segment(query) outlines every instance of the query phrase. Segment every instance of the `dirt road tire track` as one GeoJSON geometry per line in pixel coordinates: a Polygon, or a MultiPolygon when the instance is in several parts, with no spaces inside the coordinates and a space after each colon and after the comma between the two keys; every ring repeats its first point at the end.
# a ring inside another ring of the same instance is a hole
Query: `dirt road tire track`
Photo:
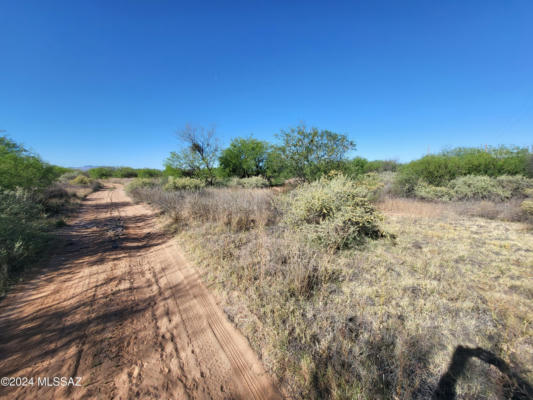
{"type": "Polygon", "coordinates": [[[78,217],[62,233],[68,245],[56,254],[40,274],[18,285],[0,304],[0,376],[29,377],[82,376],[81,387],[15,387],[0,387],[0,398],[19,399],[107,398],[124,399],[227,399],[258,400],[281,399],[280,395],[245,339],[228,321],[192,266],[187,263],[175,241],[158,228],[155,212],[146,206],[132,203],[119,184],[87,196],[78,217]]]}

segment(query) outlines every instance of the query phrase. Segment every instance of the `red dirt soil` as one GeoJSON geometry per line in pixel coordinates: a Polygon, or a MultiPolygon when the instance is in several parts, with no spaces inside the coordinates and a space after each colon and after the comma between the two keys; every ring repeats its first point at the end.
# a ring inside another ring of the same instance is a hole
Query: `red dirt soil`
{"type": "Polygon", "coordinates": [[[145,205],[133,204],[119,184],[88,196],[83,203],[78,217],[62,231],[67,243],[36,276],[16,286],[0,304],[0,377],[34,377],[33,387],[0,387],[0,397],[12,399],[112,399],[277,399],[281,396],[245,339],[227,320],[193,268],[186,262],[174,240],[158,228],[156,213],[145,205]],[[59,377],[81,377],[81,386],[38,386],[37,377],[59,377]]]}

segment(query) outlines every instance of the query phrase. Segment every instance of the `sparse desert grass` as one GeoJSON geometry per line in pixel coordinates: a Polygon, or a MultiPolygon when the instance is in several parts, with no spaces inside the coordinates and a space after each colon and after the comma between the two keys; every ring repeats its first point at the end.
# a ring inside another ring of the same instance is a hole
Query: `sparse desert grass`
{"type": "Polygon", "coordinates": [[[73,185],[66,183],[55,183],[39,191],[32,191],[19,188],[15,190],[0,190],[0,297],[4,295],[9,285],[19,279],[27,269],[38,261],[53,240],[53,235],[50,233],[54,227],[60,227],[66,225],[64,217],[76,209],[80,199],[98,188],[93,181],[92,185],[73,185]]]}
{"type": "Polygon", "coordinates": [[[504,202],[499,202],[484,200],[479,200],[456,202],[431,202],[410,198],[386,197],[377,203],[377,208],[383,212],[396,215],[402,215],[432,218],[444,218],[452,216],[462,216],[477,217],[512,222],[531,222],[531,218],[525,210],[521,207],[522,199],[514,199],[504,202]]]}
{"type": "MultiPolygon", "coordinates": [[[[533,235],[524,224],[477,217],[469,210],[504,205],[491,202],[433,203],[409,199],[385,199],[376,205],[386,215],[381,229],[397,235],[397,240],[374,240],[348,250],[329,252],[305,239],[305,233],[279,223],[283,218],[275,207],[274,191],[255,189],[210,189],[168,192],[156,187],[135,189],[134,195],[167,211],[177,225],[178,238],[191,260],[200,268],[207,283],[218,292],[227,315],[246,336],[269,370],[278,380],[289,399],[425,399],[430,398],[457,345],[482,347],[504,358],[520,376],[533,381],[533,276],[533,235]]],[[[504,377],[494,368],[473,359],[456,387],[459,399],[498,399],[503,397],[504,377]]]]}
{"type": "MultiPolygon", "coordinates": [[[[444,209],[430,210],[433,205],[427,203],[415,213],[386,213],[385,230],[398,234],[396,245],[387,240],[370,241],[362,248],[329,255],[305,244],[292,233],[275,228],[238,232],[220,232],[211,223],[193,225],[179,233],[180,240],[196,264],[202,267],[207,281],[215,287],[224,300],[226,313],[246,335],[271,371],[276,375],[289,398],[376,399],[428,398],[446,369],[456,345],[480,346],[499,355],[530,381],[533,377],[533,307],[533,281],[531,275],[533,260],[533,237],[521,224],[458,216],[455,212],[444,209]]],[[[473,360],[458,387],[458,398],[501,398],[502,378],[497,370],[473,360]]]]}

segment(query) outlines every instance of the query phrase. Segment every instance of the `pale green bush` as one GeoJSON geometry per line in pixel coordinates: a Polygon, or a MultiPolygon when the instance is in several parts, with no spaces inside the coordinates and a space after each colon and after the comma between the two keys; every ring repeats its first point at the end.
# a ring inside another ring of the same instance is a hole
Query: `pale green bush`
{"type": "Polygon", "coordinates": [[[424,182],[420,182],[416,185],[414,193],[416,197],[424,200],[435,201],[448,201],[453,200],[455,196],[454,191],[446,187],[433,186],[428,184],[424,182]]]}
{"type": "Polygon", "coordinates": [[[459,177],[454,179],[446,186],[434,186],[423,181],[419,181],[414,190],[414,196],[421,199],[433,201],[472,200],[480,200],[503,201],[513,198],[520,198],[528,195],[533,189],[533,179],[529,179],[519,175],[514,176],[504,175],[495,178],[486,176],[480,176],[470,175],[459,177]]]}
{"type": "Polygon", "coordinates": [[[71,171],[63,174],[58,178],[59,181],[63,183],[67,183],[78,177],[80,175],[84,175],[77,171],[71,171]]]}
{"type": "Polygon", "coordinates": [[[386,178],[386,175],[379,174],[375,172],[370,172],[365,174],[357,176],[355,180],[358,189],[362,194],[365,190],[364,197],[373,202],[377,200],[381,195],[384,189],[386,181],[385,182],[384,175],[386,178]]]}
{"type": "Polygon", "coordinates": [[[185,177],[169,177],[168,182],[164,185],[164,189],[169,191],[174,190],[198,190],[205,187],[205,183],[201,180],[193,178],[185,177]]]}
{"type": "Polygon", "coordinates": [[[501,201],[509,199],[512,197],[512,191],[504,187],[496,179],[486,176],[480,176],[470,175],[453,179],[449,184],[449,188],[453,191],[455,200],[490,200],[501,201]]]}
{"type": "Polygon", "coordinates": [[[527,199],[529,200],[524,200],[521,204],[521,209],[527,214],[533,216],[533,200],[527,199]]]}
{"type": "Polygon", "coordinates": [[[281,207],[283,211],[283,222],[286,226],[301,232],[314,242],[333,249],[340,249],[354,246],[361,243],[367,238],[377,238],[385,236],[378,224],[382,219],[368,199],[370,191],[367,187],[341,175],[330,179],[323,178],[317,181],[300,186],[288,194],[281,201],[281,207]]]}
{"type": "Polygon", "coordinates": [[[521,197],[525,195],[527,196],[527,191],[533,191],[533,179],[528,178],[521,175],[503,175],[496,178],[497,183],[504,189],[510,191],[512,197],[521,197]]]}
{"type": "Polygon", "coordinates": [[[138,178],[130,182],[126,187],[126,192],[131,193],[137,189],[144,188],[149,188],[153,187],[158,186],[158,182],[156,180],[147,178],[138,178]]]}
{"type": "Polygon", "coordinates": [[[93,183],[93,179],[87,177],[81,174],[78,174],[74,179],[70,180],[70,183],[73,185],[88,186],[93,183]]]}
{"type": "Polygon", "coordinates": [[[264,188],[269,186],[269,182],[264,178],[260,176],[252,176],[254,177],[242,178],[231,178],[228,182],[227,186],[232,187],[240,187],[253,189],[254,188],[264,188]]]}

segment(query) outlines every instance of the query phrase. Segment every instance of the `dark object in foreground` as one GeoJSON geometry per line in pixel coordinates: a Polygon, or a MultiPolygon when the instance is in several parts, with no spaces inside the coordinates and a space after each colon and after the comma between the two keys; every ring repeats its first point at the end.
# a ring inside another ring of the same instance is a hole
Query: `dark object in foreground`
{"type": "Polygon", "coordinates": [[[445,374],[443,374],[433,395],[433,400],[454,400],[456,397],[456,386],[457,382],[464,370],[467,362],[470,358],[475,357],[495,367],[509,379],[504,386],[504,397],[513,400],[522,400],[533,399],[533,388],[523,379],[513,372],[506,362],[489,351],[479,348],[469,348],[461,346],[457,346],[455,350],[450,364],[445,374]]]}

